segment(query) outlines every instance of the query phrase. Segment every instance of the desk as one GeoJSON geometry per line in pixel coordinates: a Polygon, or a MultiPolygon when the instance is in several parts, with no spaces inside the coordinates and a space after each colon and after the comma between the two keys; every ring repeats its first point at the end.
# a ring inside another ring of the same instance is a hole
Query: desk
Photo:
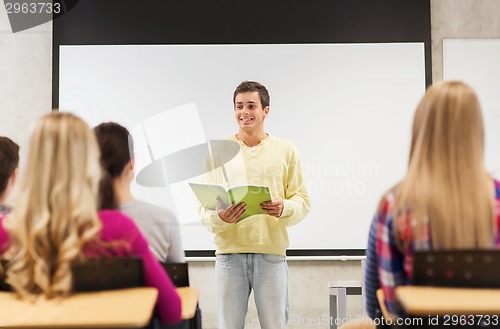
{"type": "Polygon", "coordinates": [[[197,288],[187,287],[178,287],[177,291],[181,299],[182,307],[182,319],[187,320],[192,319],[195,315],[198,303],[199,292],[197,288]]]}
{"type": "Polygon", "coordinates": [[[169,329],[197,329],[201,328],[201,312],[198,307],[198,298],[199,292],[197,288],[187,287],[178,287],[177,290],[181,300],[182,314],[182,320],[179,324],[171,325],[162,324],[158,323],[158,325],[154,328],[169,329]]]}
{"type": "Polygon", "coordinates": [[[15,294],[10,292],[0,292],[0,328],[32,328],[36,327],[57,328],[74,328],[78,327],[101,328],[134,328],[147,326],[150,321],[157,298],[158,292],[155,288],[147,287],[134,288],[86,293],[76,293],[64,299],[54,299],[50,300],[40,299],[32,303],[17,299],[15,294]]]}
{"type": "MultiPolygon", "coordinates": [[[[328,286],[330,290],[330,329],[336,329],[340,324],[345,323],[346,319],[346,295],[362,295],[362,281],[335,281],[333,282],[328,282],[328,286]]],[[[362,307],[364,308],[364,304],[362,307]]]]}
{"type": "Polygon", "coordinates": [[[441,315],[491,315],[500,314],[500,289],[479,289],[457,288],[427,287],[417,286],[401,286],[396,288],[396,295],[408,314],[416,316],[441,315]]]}

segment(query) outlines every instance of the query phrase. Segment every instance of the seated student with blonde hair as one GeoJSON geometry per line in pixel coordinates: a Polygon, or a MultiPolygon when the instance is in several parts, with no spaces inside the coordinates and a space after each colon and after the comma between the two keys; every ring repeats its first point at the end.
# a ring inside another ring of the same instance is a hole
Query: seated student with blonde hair
{"type": "MultiPolygon", "coordinates": [[[[94,129],[101,152],[101,163],[112,182],[103,182],[103,184],[110,184],[112,188],[108,193],[109,200],[102,200],[102,206],[115,206],[133,219],[141,231],[148,240],[151,250],[160,261],[172,263],[185,261],[179,225],[174,214],[169,210],[135,199],[131,193],[130,184],[134,177],[134,147],[132,137],[126,128],[114,122],[109,122],[98,125],[94,129]]],[[[100,188],[107,189],[106,185],[100,188]]]]}
{"type": "Polygon", "coordinates": [[[11,214],[0,219],[0,255],[7,253],[12,256],[8,262],[6,271],[7,283],[23,298],[33,298],[41,295],[49,298],[62,297],[72,293],[72,263],[80,258],[134,256],[142,258],[144,270],[145,284],[158,289],[157,309],[160,320],[165,323],[178,323],[181,319],[181,306],[179,297],[170,279],[148,248],[147,242],[130,218],[115,210],[97,211],[98,186],[102,171],[99,161],[99,150],[94,133],[82,120],[72,114],[54,112],[39,119],[31,136],[29,150],[21,180],[19,194],[11,214]]]}
{"type": "Polygon", "coordinates": [[[19,161],[19,146],[8,137],[0,136],[0,216],[8,213],[12,210],[6,203],[17,177],[17,169],[19,161]]]}
{"type": "MultiPolygon", "coordinates": [[[[413,143],[410,162],[406,176],[381,199],[377,213],[373,219],[376,232],[376,242],[368,244],[367,257],[377,256],[378,278],[372,275],[366,277],[367,284],[376,287],[378,283],[383,291],[386,305],[389,312],[396,316],[406,316],[395,295],[395,290],[397,286],[411,283],[413,270],[412,264],[414,250],[493,248],[500,248],[500,184],[488,174],[484,165],[484,129],[479,101],[471,88],[460,82],[442,82],[428,88],[417,109],[415,120],[420,120],[413,143]],[[371,281],[379,279],[379,283],[371,281]]],[[[376,300],[372,288],[365,298],[376,300]]]]}

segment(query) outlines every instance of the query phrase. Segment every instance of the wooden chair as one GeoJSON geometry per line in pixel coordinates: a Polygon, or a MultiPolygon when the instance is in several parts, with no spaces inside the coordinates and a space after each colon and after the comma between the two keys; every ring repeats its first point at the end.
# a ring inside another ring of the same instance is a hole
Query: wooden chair
{"type": "Polygon", "coordinates": [[[446,251],[442,250],[438,251],[426,251],[414,252],[413,269],[414,274],[412,285],[425,286],[483,288],[500,288],[500,250],[450,250],[446,251]]]}
{"type": "Polygon", "coordinates": [[[144,280],[142,259],[138,258],[87,258],[84,263],[75,263],[73,266],[73,291],[77,292],[98,291],[120,289],[144,286],[144,280]]]}
{"type": "Polygon", "coordinates": [[[422,328],[434,328],[465,327],[469,329],[476,328],[500,328],[500,265],[500,250],[458,250],[432,251],[418,252],[414,253],[414,269],[413,286],[401,286],[396,289],[396,295],[408,314],[423,320],[422,328]],[[456,323],[453,319],[465,321],[456,323]],[[436,322],[430,323],[431,318],[436,322]]]}
{"type": "MultiPolygon", "coordinates": [[[[141,258],[97,258],[95,259],[88,259],[82,264],[77,264],[73,267],[74,275],[74,291],[93,291],[128,288],[140,286],[144,286],[144,280],[142,262],[141,258]]],[[[183,321],[177,325],[168,325],[160,323],[157,317],[153,318],[150,327],[155,329],[159,328],[164,329],[201,329],[201,311],[198,305],[198,298],[197,291],[193,291],[194,288],[189,288],[189,276],[187,263],[160,263],[169,276],[176,287],[183,303],[183,321]],[[197,306],[192,305],[194,297],[197,306]]]]}
{"type": "MultiPolygon", "coordinates": [[[[119,291],[136,287],[144,287],[144,277],[143,272],[142,259],[138,258],[91,258],[82,263],[75,263],[73,266],[73,290],[75,294],[100,292],[109,291],[119,291]]],[[[142,328],[181,329],[197,329],[201,328],[201,312],[197,304],[198,297],[198,293],[197,289],[188,287],[189,283],[187,263],[179,263],[177,264],[163,264],[163,266],[173,281],[176,285],[183,304],[183,318],[187,318],[178,325],[167,325],[160,323],[157,317],[153,316],[148,324],[142,328]]],[[[4,272],[0,270],[0,290],[6,291],[10,291],[10,287],[5,282],[4,272]]],[[[119,328],[126,328],[122,324],[119,328]]],[[[135,307],[140,304],[135,303],[135,307]]]]}
{"type": "Polygon", "coordinates": [[[163,267],[176,287],[189,287],[189,278],[188,263],[162,263],[163,267]]]}
{"type": "MultiPolygon", "coordinates": [[[[84,292],[110,290],[144,286],[144,278],[141,258],[89,258],[83,263],[78,262],[73,265],[73,292],[84,292]]],[[[1,264],[2,271],[0,271],[0,291],[11,291],[11,287],[5,282],[5,272],[3,271],[8,263],[2,259],[1,264]]]]}
{"type": "Polygon", "coordinates": [[[101,258],[99,259],[88,259],[83,263],[74,263],[73,268],[74,278],[72,295],[66,298],[49,300],[37,300],[35,304],[17,299],[14,293],[4,291],[11,289],[5,282],[5,274],[2,270],[0,278],[4,292],[0,292],[0,327],[5,328],[137,328],[152,328],[152,316],[158,293],[155,288],[144,287],[142,260],[138,258],[101,258]]]}

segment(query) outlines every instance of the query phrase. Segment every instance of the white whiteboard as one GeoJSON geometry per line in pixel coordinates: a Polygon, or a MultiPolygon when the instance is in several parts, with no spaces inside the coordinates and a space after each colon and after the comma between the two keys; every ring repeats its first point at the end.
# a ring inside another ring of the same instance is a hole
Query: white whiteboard
{"type": "Polygon", "coordinates": [[[485,128],[485,160],[486,166],[490,173],[496,178],[500,178],[500,39],[466,40],[443,40],[443,60],[444,78],[447,80],[460,80],[471,86],[477,93],[482,109],[485,128]]]}
{"type": "MultiPolygon", "coordinates": [[[[271,96],[270,112],[265,124],[267,132],[295,143],[301,155],[305,177],[312,203],[310,214],[299,225],[289,228],[291,249],[365,249],[369,225],[381,195],[401,178],[406,170],[413,113],[425,90],[424,43],[393,43],[388,44],[311,44],[289,45],[137,45],[115,46],[60,46],[59,108],[77,113],[93,126],[103,121],[117,121],[133,131],[138,153],[138,171],[151,160],[144,148],[144,122],[157,131],[155,145],[157,155],[169,153],[161,147],[173,146],[179,149],[211,139],[225,139],[238,131],[233,115],[232,93],[242,80],[256,80],[267,86],[271,96]],[[190,120],[180,119],[179,113],[185,113],[190,120]],[[183,126],[181,121],[193,123],[183,126]],[[164,116],[172,119],[159,120],[164,116]]],[[[197,218],[193,203],[194,197],[184,181],[165,188],[146,188],[134,184],[133,192],[136,197],[173,209],[181,222],[184,247],[188,250],[215,249],[213,237],[197,218]]]]}

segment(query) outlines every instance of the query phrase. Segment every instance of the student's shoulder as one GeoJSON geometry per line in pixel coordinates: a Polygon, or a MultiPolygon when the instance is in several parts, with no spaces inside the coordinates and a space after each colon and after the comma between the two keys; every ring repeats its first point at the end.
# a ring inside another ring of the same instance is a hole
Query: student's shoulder
{"type": "Polygon", "coordinates": [[[139,236],[141,236],[140,230],[131,218],[125,214],[120,211],[116,210],[102,210],[98,212],[98,216],[100,219],[102,224],[101,231],[101,238],[107,241],[122,240],[127,241],[131,241],[135,240],[139,236]]]}
{"type": "Polygon", "coordinates": [[[397,185],[392,187],[387,191],[385,192],[379,201],[377,209],[377,213],[381,215],[386,215],[392,212],[392,211],[395,206],[397,191],[397,185]]]}
{"type": "Polygon", "coordinates": [[[268,138],[269,142],[272,142],[278,144],[286,145],[290,146],[294,146],[294,144],[290,141],[280,137],[270,134],[268,134],[268,138]]]}
{"type": "Polygon", "coordinates": [[[288,140],[269,134],[268,135],[268,139],[267,137],[266,143],[272,144],[275,148],[277,148],[281,150],[287,150],[293,152],[297,152],[297,148],[295,144],[292,142],[288,140]]]}
{"type": "Polygon", "coordinates": [[[130,226],[135,227],[135,225],[132,219],[121,211],[117,210],[105,209],[107,210],[102,210],[98,212],[98,216],[101,221],[103,225],[103,229],[126,228],[130,226]]]}
{"type": "Polygon", "coordinates": [[[166,208],[153,204],[146,202],[142,200],[135,199],[119,207],[124,210],[122,211],[132,213],[139,217],[143,217],[147,215],[147,217],[161,222],[167,222],[176,221],[175,216],[173,212],[166,208]]]}
{"type": "Polygon", "coordinates": [[[164,207],[157,205],[141,201],[145,208],[146,207],[152,213],[159,217],[164,218],[175,218],[175,216],[172,211],[164,207]]]}

